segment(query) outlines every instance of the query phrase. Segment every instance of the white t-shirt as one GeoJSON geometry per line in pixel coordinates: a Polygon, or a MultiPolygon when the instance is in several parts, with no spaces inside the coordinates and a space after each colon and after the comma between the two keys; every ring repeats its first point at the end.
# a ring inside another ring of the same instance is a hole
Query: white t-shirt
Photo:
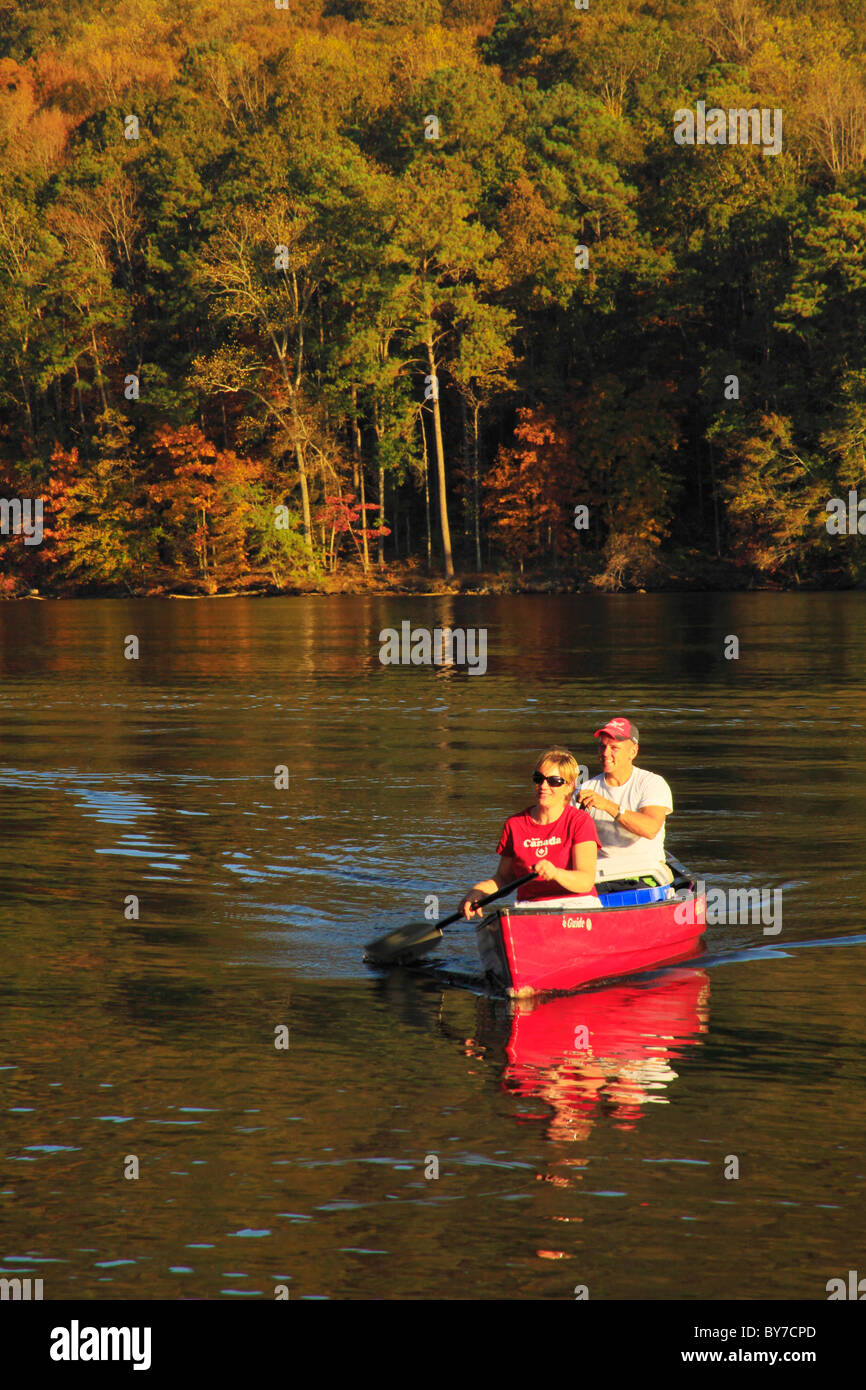
{"type": "MultiPolygon", "coordinates": [[[[596,879],[626,878],[651,873],[665,863],[665,822],[652,840],[629,832],[606,811],[599,808],[587,808],[595,824],[601,846],[598,852],[596,879]]],[[[638,811],[648,806],[658,806],[673,810],[672,794],[669,785],[661,776],[633,766],[631,776],[620,787],[608,784],[603,773],[586,781],[575,795],[575,803],[583,792],[592,791],[616,803],[624,811],[638,811]]]]}

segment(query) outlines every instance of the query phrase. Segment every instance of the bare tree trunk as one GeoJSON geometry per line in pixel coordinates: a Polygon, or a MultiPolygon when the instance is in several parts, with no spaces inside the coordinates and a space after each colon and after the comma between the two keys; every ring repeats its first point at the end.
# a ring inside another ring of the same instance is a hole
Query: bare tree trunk
{"type": "Polygon", "coordinates": [[[363,562],[365,575],[368,572],[370,563],[367,531],[367,520],[364,467],[362,458],[359,469],[361,512],[363,534],[362,538],[363,542],[363,562]]]}
{"type": "Polygon", "coordinates": [[[351,425],[353,457],[353,488],[357,492],[359,488],[359,463],[361,451],[361,439],[357,416],[357,387],[353,383],[351,394],[352,405],[351,420],[351,425]]]}
{"type": "Polygon", "coordinates": [[[83,410],[82,395],[80,383],[80,378],[76,359],[73,365],[75,379],[77,402],[82,431],[84,433],[86,429],[86,424],[83,410]]]}
{"type": "Polygon", "coordinates": [[[431,523],[430,493],[429,484],[429,466],[426,433],[423,416],[423,406],[419,410],[419,420],[422,437],[425,505],[427,564],[429,569],[432,565],[432,546],[431,523]]]}
{"type": "Polygon", "coordinates": [[[207,529],[206,510],[202,507],[201,514],[202,537],[201,552],[200,550],[202,572],[203,578],[207,579],[208,575],[207,540],[207,529]]]}
{"type": "MultiPolygon", "coordinates": [[[[298,438],[297,415],[297,398],[304,372],[304,327],[303,318],[299,313],[296,336],[296,356],[294,381],[290,383],[284,354],[280,359],[282,374],[290,389],[291,411],[295,441],[294,447],[301,487],[303,523],[306,543],[312,553],[313,547],[313,538],[307,469],[303,448],[298,438]]],[[[296,310],[299,303],[299,294],[296,276],[293,273],[292,280],[294,299],[296,310]]],[[[323,556],[325,551],[324,528],[322,534],[322,542],[323,556]]]]}
{"type": "Polygon", "coordinates": [[[363,545],[363,562],[365,575],[369,569],[369,553],[368,538],[366,533],[367,525],[367,514],[365,508],[366,499],[364,463],[362,449],[362,436],[357,411],[357,387],[352,385],[352,407],[351,424],[353,444],[353,468],[354,488],[360,492],[361,514],[361,526],[364,533],[362,537],[363,545]]]}
{"type": "MultiPolygon", "coordinates": [[[[444,564],[444,573],[446,580],[452,579],[454,575],[450,529],[448,515],[445,467],[441,423],[440,403],[438,397],[438,387],[435,387],[432,401],[440,509],[440,518],[444,564]]],[[[437,381],[432,334],[426,339],[426,344],[431,384],[437,381]]]]}
{"type": "Polygon", "coordinates": [[[379,567],[384,567],[384,537],[381,533],[381,529],[385,527],[385,472],[384,465],[381,461],[381,445],[383,430],[380,422],[379,405],[378,399],[374,396],[373,405],[373,415],[374,431],[377,442],[377,454],[379,459],[378,482],[379,517],[378,524],[380,531],[378,539],[378,549],[377,562],[379,567]]]}
{"type": "Polygon", "coordinates": [[[303,524],[306,546],[312,551],[313,546],[311,514],[306,463],[300,442],[295,442],[294,449],[299,475],[301,491],[303,524]]]}

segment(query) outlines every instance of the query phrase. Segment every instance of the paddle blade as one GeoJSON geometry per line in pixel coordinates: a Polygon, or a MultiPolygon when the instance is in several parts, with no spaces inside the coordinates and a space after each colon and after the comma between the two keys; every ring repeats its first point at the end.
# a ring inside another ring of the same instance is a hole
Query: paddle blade
{"type": "Polygon", "coordinates": [[[394,963],[401,959],[411,959],[432,950],[442,938],[442,930],[434,922],[409,923],[367,943],[364,949],[364,958],[373,963],[394,963]]]}

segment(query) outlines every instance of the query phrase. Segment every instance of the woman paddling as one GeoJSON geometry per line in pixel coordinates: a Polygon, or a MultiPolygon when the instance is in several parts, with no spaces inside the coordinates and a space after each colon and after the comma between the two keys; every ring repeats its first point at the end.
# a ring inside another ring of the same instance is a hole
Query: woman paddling
{"type": "Polygon", "coordinates": [[[476,884],[464,896],[459,908],[467,919],[484,914],[476,905],[480,898],[533,871],[538,877],[517,890],[517,901],[559,908],[598,906],[599,902],[595,887],[596,858],[599,841],[592,817],[570,804],[578,774],[578,763],[566,748],[552,747],[539,756],[533,776],[537,804],[506,820],[497,850],[500,855],[499,867],[492,878],[476,884]]]}

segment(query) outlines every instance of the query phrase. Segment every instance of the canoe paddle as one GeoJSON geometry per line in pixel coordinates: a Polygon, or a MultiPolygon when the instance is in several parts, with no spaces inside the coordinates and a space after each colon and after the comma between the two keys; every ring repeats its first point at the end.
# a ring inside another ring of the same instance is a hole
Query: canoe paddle
{"type": "MultiPolygon", "coordinates": [[[[432,949],[443,936],[443,928],[464,919],[462,911],[458,910],[440,922],[421,922],[409,923],[367,943],[364,949],[365,958],[374,963],[393,963],[399,960],[411,959],[432,949]]],[[[483,907],[505,896],[537,876],[530,873],[479,899],[476,906],[483,907]]]]}

